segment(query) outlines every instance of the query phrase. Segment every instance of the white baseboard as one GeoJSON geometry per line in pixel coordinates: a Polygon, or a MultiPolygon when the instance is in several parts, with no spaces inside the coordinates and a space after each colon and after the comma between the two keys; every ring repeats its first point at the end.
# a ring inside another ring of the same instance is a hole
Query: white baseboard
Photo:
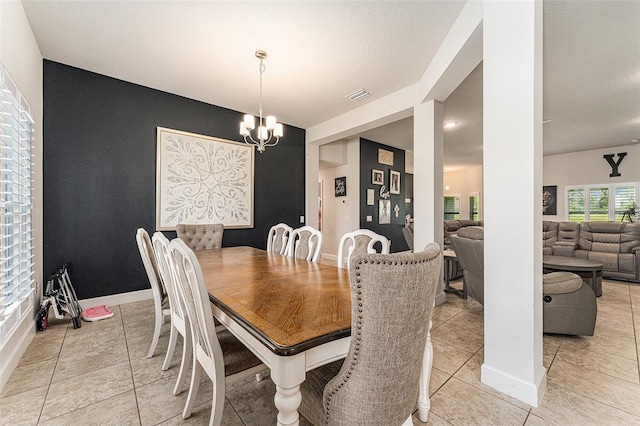
{"type": "Polygon", "coordinates": [[[338,255],[322,253],[321,256],[324,260],[325,259],[329,261],[332,261],[337,262],[338,257],[336,256],[338,255]]]}
{"type": "Polygon", "coordinates": [[[534,407],[539,407],[547,386],[547,380],[546,369],[542,368],[538,371],[538,375],[533,382],[529,382],[505,372],[497,368],[487,365],[486,362],[481,365],[481,382],[534,407]]]}
{"type": "Polygon", "coordinates": [[[147,290],[142,290],[106,296],[79,300],[82,309],[86,309],[101,305],[112,306],[128,303],[144,300],[151,299],[154,297],[151,289],[145,289],[147,290]]]}

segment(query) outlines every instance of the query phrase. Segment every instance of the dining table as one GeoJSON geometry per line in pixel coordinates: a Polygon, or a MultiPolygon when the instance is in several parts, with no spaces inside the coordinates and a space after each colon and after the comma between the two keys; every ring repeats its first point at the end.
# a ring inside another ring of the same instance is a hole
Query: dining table
{"type": "MultiPolygon", "coordinates": [[[[277,425],[299,425],[298,408],[302,400],[300,388],[308,371],[334,361],[345,358],[349,349],[351,330],[351,301],[349,279],[349,271],[329,264],[318,263],[265,251],[266,250],[243,246],[194,251],[203,273],[214,316],[270,369],[270,375],[276,387],[274,402],[278,411],[277,425]]],[[[428,387],[433,355],[431,341],[428,336],[420,382],[418,408],[420,420],[426,423],[430,405],[428,387]]]]}

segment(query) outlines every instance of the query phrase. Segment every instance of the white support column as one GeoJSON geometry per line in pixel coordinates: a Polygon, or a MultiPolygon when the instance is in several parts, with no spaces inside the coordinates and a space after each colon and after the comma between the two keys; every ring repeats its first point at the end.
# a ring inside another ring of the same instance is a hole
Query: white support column
{"type": "MultiPolygon", "coordinates": [[[[433,241],[438,242],[442,247],[443,237],[443,163],[444,159],[443,152],[444,137],[443,132],[443,104],[432,100],[414,107],[414,156],[415,160],[414,175],[414,249],[418,251],[423,249],[428,243],[433,241]]],[[[436,304],[444,303],[446,296],[443,290],[443,281],[441,278],[436,295],[436,304]]]]}
{"type": "Polygon", "coordinates": [[[484,70],[484,124],[484,210],[485,232],[485,345],[481,381],[507,394],[534,406],[538,406],[546,389],[546,373],[542,358],[542,289],[541,204],[540,193],[542,185],[542,1],[484,1],[483,38],[484,70]]]}
{"type": "MultiPolygon", "coordinates": [[[[317,229],[319,224],[318,215],[319,204],[318,203],[319,161],[319,145],[314,143],[309,143],[307,140],[305,150],[305,224],[313,227],[317,229]]],[[[303,225],[301,222],[300,224],[292,227],[296,228],[303,225]]]]}

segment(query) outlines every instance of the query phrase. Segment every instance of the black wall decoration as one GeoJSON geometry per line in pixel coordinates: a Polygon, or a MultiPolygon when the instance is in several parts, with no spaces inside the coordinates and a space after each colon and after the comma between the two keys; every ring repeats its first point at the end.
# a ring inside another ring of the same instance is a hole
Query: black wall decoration
{"type": "MultiPolygon", "coordinates": [[[[135,241],[136,228],[143,227],[151,234],[156,230],[156,130],[158,126],[232,140],[242,141],[237,129],[244,113],[234,111],[45,60],[43,69],[44,109],[43,133],[44,217],[44,277],[68,262],[73,283],[80,300],[150,288],[135,241]]],[[[284,222],[293,227],[300,227],[299,216],[304,215],[305,147],[305,130],[285,125],[284,136],[277,146],[255,154],[254,229],[225,229],[223,246],[247,245],[265,249],[268,230],[274,224],[284,222]]],[[[175,232],[165,232],[168,238],[175,238],[175,232]]]]}
{"type": "Polygon", "coordinates": [[[615,154],[608,154],[603,156],[611,167],[612,171],[609,175],[609,177],[617,177],[621,176],[621,175],[618,170],[620,164],[624,158],[627,154],[626,152],[622,153],[618,153],[618,160],[614,162],[613,156],[614,158],[615,154]]]}

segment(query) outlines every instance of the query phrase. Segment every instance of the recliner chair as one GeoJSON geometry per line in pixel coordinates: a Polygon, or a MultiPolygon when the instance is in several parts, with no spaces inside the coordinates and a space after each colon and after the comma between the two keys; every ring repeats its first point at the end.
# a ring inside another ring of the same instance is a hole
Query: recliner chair
{"type": "MultiPolygon", "coordinates": [[[[595,328],[597,309],[596,297],[593,291],[578,275],[567,272],[556,272],[543,275],[543,332],[548,333],[575,335],[585,335],[592,336],[595,328]]],[[[457,236],[451,235],[450,240],[462,270],[469,297],[484,305],[484,231],[482,227],[472,227],[460,228],[457,236]]]]}

